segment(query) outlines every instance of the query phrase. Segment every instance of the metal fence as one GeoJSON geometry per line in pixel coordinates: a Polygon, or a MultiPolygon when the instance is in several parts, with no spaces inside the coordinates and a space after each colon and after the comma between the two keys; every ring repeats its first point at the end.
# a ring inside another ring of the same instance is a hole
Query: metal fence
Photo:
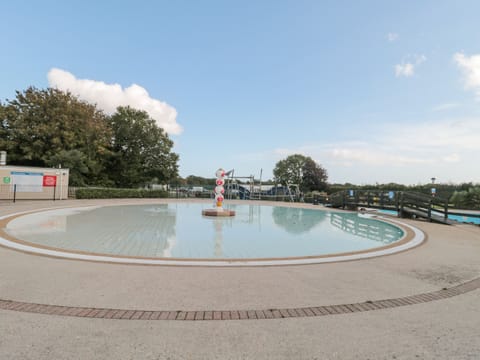
{"type": "MultiPolygon", "coordinates": [[[[327,193],[314,193],[304,194],[300,192],[283,191],[281,187],[277,187],[277,191],[264,191],[258,190],[254,191],[244,190],[248,187],[241,189],[226,186],[224,196],[226,200],[254,200],[275,201],[298,202],[302,202],[311,203],[316,205],[329,203],[329,199],[327,193]]],[[[199,186],[190,186],[170,185],[166,187],[170,198],[197,198],[214,199],[214,191],[213,187],[199,186]]]]}
{"type": "MultiPolygon", "coordinates": [[[[58,185],[49,187],[44,186],[32,185],[0,184],[0,200],[8,200],[14,202],[18,200],[58,200],[70,198],[76,198],[76,193],[79,188],[73,187],[63,188],[58,185]]],[[[304,202],[316,204],[324,204],[328,202],[326,195],[304,195],[300,193],[295,194],[282,192],[276,192],[274,193],[262,191],[250,192],[227,188],[224,195],[226,200],[255,200],[276,201],[299,202],[304,202]]],[[[150,188],[150,190],[166,190],[169,198],[191,198],[214,199],[214,193],[213,187],[201,186],[193,186],[167,185],[162,187],[150,188]]],[[[95,189],[104,189],[97,187],[92,187],[95,189]]]]}
{"type": "Polygon", "coordinates": [[[58,200],[63,199],[67,196],[61,194],[61,190],[58,185],[56,186],[27,185],[9,184],[0,184],[0,200],[8,200],[14,202],[18,200],[58,200]]]}

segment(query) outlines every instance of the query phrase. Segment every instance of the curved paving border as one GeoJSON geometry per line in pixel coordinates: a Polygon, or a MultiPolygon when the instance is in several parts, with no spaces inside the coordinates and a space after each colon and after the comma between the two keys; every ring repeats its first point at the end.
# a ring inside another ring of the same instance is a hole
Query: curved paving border
{"type": "Polygon", "coordinates": [[[454,297],[480,288],[480,277],[456,286],[432,292],[392,299],[369,301],[360,303],[313,307],[257,310],[219,311],[156,311],[98,308],[61,306],[23,302],[8,300],[0,300],[0,309],[32,313],[90,318],[133,320],[191,320],[195,321],[204,320],[236,320],[259,319],[273,319],[299,317],[307,317],[333,315],[378,310],[429,302],[454,297]]]}

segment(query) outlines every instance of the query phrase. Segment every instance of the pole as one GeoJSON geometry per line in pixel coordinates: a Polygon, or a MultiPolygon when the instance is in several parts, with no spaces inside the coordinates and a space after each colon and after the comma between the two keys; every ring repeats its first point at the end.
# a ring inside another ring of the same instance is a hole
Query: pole
{"type": "Polygon", "coordinates": [[[56,184],[53,188],[53,201],[55,201],[56,193],[56,184]]]}
{"type": "Polygon", "coordinates": [[[63,196],[63,171],[60,171],[60,193],[59,200],[62,200],[63,196]]]}
{"type": "Polygon", "coordinates": [[[13,203],[17,202],[16,201],[16,184],[12,185],[14,186],[14,190],[13,203]]]}
{"type": "Polygon", "coordinates": [[[444,221],[446,222],[448,219],[448,200],[445,200],[444,211],[444,221]]]}
{"type": "Polygon", "coordinates": [[[261,200],[262,188],[262,176],[263,170],[261,167],[260,174],[260,181],[259,179],[260,185],[259,200],[261,200]]]}

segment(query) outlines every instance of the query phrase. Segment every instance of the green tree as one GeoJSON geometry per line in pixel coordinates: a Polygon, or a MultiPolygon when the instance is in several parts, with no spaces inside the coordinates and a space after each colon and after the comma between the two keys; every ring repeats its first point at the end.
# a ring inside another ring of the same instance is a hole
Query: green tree
{"type": "Polygon", "coordinates": [[[2,106],[2,121],[0,147],[8,151],[9,163],[15,165],[46,166],[65,166],[70,164],[59,162],[72,157],[72,162],[77,163],[81,158],[82,168],[78,178],[74,178],[72,184],[95,184],[102,175],[103,165],[108,150],[110,136],[106,116],[93,105],[81,101],[70,93],[50,88],[42,90],[31,87],[23,92],[17,91],[15,100],[7,100],[6,104],[2,106]]]}
{"type": "Polygon", "coordinates": [[[298,154],[288,156],[286,159],[278,161],[273,171],[273,174],[276,182],[284,185],[291,184],[295,184],[299,185],[302,183],[303,173],[303,167],[305,162],[306,156],[298,154]]]}
{"type": "Polygon", "coordinates": [[[97,168],[98,164],[91,162],[84,153],[78,150],[62,150],[46,161],[46,166],[56,167],[59,163],[65,168],[69,168],[69,184],[72,186],[82,187],[87,185],[86,181],[87,180],[92,168],[96,172],[101,172],[97,168]]]}
{"type": "Polygon", "coordinates": [[[7,143],[8,135],[7,128],[6,113],[6,109],[0,99],[0,150],[6,150],[7,148],[7,143]]]}
{"type": "Polygon", "coordinates": [[[289,155],[286,159],[278,161],[273,171],[275,181],[283,185],[292,184],[297,184],[303,192],[317,190],[322,190],[326,189],[328,176],[327,175],[327,171],[310,158],[299,154],[289,155]]]}
{"type": "Polygon", "coordinates": [[[467,190],[459,191],[455,191],[450,199],[454,206],[455,207],[467,209],[480,209],[480,186],[475,186],[477,187],[472,187],[467,190]]]}
{"type": "Polygon", "coordinates": [[[143,185],[153,181],[164,183],[175,180],[178,175],[178,155],[172,152],[173,142],[146,112],[127,107],[118,107],[116,112],[110,118],[110,124],[113,136],[111,145],[112,155],[108,167],[108,171],[117,186],[124,187],[133,187],[143,185]]]}
{"type": "Polygon", "coordinates": [[[303,192],[312,191],[322,191],[326,190],[327,186],[327,180],[328,178],[327,171],[319,165],[312,159],[310,157],[306,157],[303,169],[303,176],[302,183],[301,187],[303,192]]]}
{"type": "Polygon", "coordinates": [[[215,184],[216,179],[214,178],[206,178],[198,176],[192,175],[190,175],[185,178],[187,186],[188,185],[194,185],[200,186],[198,185],[207,186],[214,186],[215,184]]]}

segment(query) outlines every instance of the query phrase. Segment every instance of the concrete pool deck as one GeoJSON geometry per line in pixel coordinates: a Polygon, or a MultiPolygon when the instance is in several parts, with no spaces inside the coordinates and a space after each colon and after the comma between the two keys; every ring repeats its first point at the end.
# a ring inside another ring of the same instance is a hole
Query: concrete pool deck
{"type": "MultiPolygon", "coordinates": [[[[427,234],[427,242],[412,250],[388,256],[340,263],[270,267],[223,268],[122,265],[68,260],[28,254],[0,247],[0,300],[4,300],[0,305],[0,358],[38,359],[69,358],[217,359],[292,359],[412,359],[477,359],[480,355],[480,290],[476,288],[480,274],[480,228],[469,225],[450,226],[404,220],[427,234]],[[394,306],[335,315],[315,316],[306,313],[288,318],[220,321],[184,321],[122,320],[41,314],[25,312],[37,305],[53,306],[40,312],[49,313],[61,307],[91,309],[113,309],[125,311],[143,311],[142,316],[162,313],[201,312],[204,319],[226,312],[247,312],[293,309],[327,309],[333,306],[409,298],[428,293],[441,293],[473,280],[468,290],[446,296],[394,306]],[[27,304],[17,306],[17,311],[4,309],[9,306],[5,301],[27,304]]],[[[153,203],[159,200],[71,200],[0,203],[0,216],[28,210],[60,207],[123,203],[153,203]]]]}

